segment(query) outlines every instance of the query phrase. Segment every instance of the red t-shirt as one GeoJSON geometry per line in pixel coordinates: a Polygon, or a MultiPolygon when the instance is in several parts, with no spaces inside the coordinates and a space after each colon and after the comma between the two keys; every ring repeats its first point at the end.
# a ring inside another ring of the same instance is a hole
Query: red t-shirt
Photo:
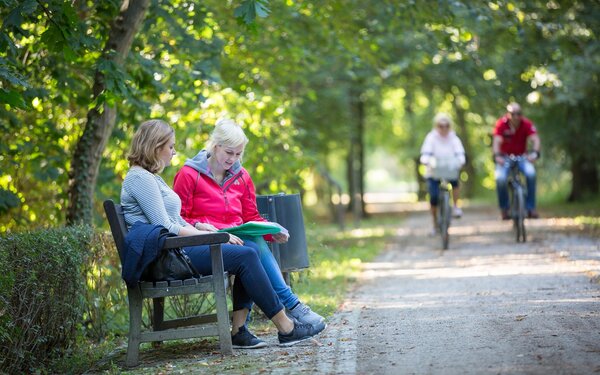
{"type": "Polygon", "coordinates": [[[505,115],[499,119],[496,123],[494,131],[494,136],[502,136],[502,142],[500,146],[500,153],[507,154],[521,155],[527,152],[527,138],[532,135],[538,133],[533,123],[528,119],[524,117],[521,117],[520,126],[513,130],[510,125],[508,117],[505,115]]]}

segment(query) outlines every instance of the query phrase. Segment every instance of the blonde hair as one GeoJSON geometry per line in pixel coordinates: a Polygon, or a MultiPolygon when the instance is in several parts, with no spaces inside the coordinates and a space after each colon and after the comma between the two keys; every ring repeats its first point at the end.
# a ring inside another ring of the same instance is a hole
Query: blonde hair
{"type": "Polygon", "coordinates": [[[451,127],[453,124],[451,117],[446,113],[443,113],[441,112],[436,114],[433,120],[433,125],[435,126],[439,123],[446,123],[451,127]]]}
{"type": "Polygon", "coordinates": [[[241,126],[231,119],[225,118],[217,121],[206,145],[206,150],[213,154],[217,145],[234,148],[241,146],[245,147],[249,141],[244,132],[241,126]]]}
{"type": "Polygon", "coordinates": [[[174,135],[174,130],[167,122],[160,120],[148,120],[141,124],[135,133],[132,140],[130,152],[127,158],[129,162],[130,166],[139,166],[153,173],[161,173],[165,167],[164,163],[158,156],[159,150],[168,143],[174,135]]]}

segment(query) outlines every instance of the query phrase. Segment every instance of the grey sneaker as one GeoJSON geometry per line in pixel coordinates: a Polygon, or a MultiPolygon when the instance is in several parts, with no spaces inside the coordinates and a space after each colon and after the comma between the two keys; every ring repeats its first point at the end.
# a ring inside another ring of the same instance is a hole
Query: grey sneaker
{"type": "Polygon", "coordinates": [[[255,336],[249,331],[247,330],[246,326],[242,326],[236,334],[231,337],[232,341],[232,347],[240,349],[254,349],[266,347],[268,345],[262,340],[261,340],[255,336]]]}
{"type": "Polygon", "coordinates": [[[286,334],[278,333],[279,345],[282,346],[291,346],[299,343],[309,339],[314,336],[318,335],[325,327],[324,323],[318,328],[309,324],[301,323],[297,321],[294,321],[294,328],[290,333],[286,334]]]}
{"type": "Polygon", "coordinates": [[[323,330],[326,326],[325,319],[318,314],[312,311],[310,307],[300,302],[293,308],[288,310],[287,310],[289,315],[299,322],[305,324],[309,324],[318,329],[323,330]]]}

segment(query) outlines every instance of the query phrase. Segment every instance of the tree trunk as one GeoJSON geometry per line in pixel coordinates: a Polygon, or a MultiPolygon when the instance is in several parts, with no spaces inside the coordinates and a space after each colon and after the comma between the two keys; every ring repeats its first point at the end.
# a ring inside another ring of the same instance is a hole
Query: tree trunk
{"type": "Polygon", "coordinates": [[[464,184],[462,190],[462,195],[465,197],[473,197],[476,178],[476,172],[472,162],[473,152],[473,148],[471,144],[468,130],[465,118],[465,112],[460,103],[460,97],[458,97],[454,102],[454,107],[456,115],[456,120],[457,132],[460,137],[465,150],[466,162],[464,169],[466,171],[468,178],[464,184]]]}
{"type": "Polygon", "coordinates": [[[586,138],[590,136],[589,128],[589,124],[593,124],[597,117],[598,111],[592,106],[583,104],[575,106],[568,106],[564,112],[567,119],[572,122],[571,130],[567,145],[571,159],[571,164],[570,169],[572,174],[571,189],[568,202],[581,201],[587,198],[598,194],[600,185],[598,170],[600,163],[600,157],[598,153],[586,146],[590,140],[586,138]]]}
{"type": "MultiPolygon", "coordinates": [[[[404,100],[404,106],[405,116],[410,127],[408,145],[417,145],[418,140],[416,139],[415,124],[416,124],[413,106],[413,97],[411,91],[407,90],[404,100]]],[[[417,148],[415,152],[415,155],[412,159],[415,175],[415,180],[417,183],[417,201],[425,201],[428,192],[426,180],[419,170],[420,164],[420,158],[419,149],[417,148]]]]}
{"type": "Polygon", "coordinates": [[[361,218],[366,218],[367,216],[364,197],[365,195],[365,145],[364,139],[365,119],[365,104],[361,97],[361,92],[358,92],[356,99],[357,127],[358,161],[358,183],[361,207],[360,212],[361,218]]]}
{"type": "Polygon", "coordinates": [[[351,119],[351,126],[350,145],[348,157],[348,183],[350,194],[350,208],[353,214],[354,225],[357,226],[364,215],[364,142],[364,105],[361,98],[361,90],[356,87],[351,87],[349,91],[351,119]]]}
{"type": "Polygon", "coordinates": [[[598,164],[599,160],[595,160],[587,158],[582,155],[573,156],[571,164],[572,182],[571,192],[568,198],[568,202],[580,201],[586,198],[597,195],[600,191],[600,184],[598,172],[598,164]]]}
{"type": "MultiPolygon", "coordinates": [[[[116,107],[112,107],[104,103],[101,109],[97,107],[92,109],[88,112],[86,125],[82,135],[78,142],[73,157],[69,185],[69,206],[67,214],[67,224],[72,225],[82,223],[92,225],[92,210],[95,187],[102,154],[113,129],[117,112],[116,107]]],[[[103,54],[103,59],[111,59],[117,66],[122,66],[125,59],[129,53],[135,36],[139,30],[148,8],[150,0],[125,0],[119,14],[113,23],[103,54]]],[[[106,90],[103,72],[96,70],[93,91],[94,98],[96,98],[106,90]]]]}

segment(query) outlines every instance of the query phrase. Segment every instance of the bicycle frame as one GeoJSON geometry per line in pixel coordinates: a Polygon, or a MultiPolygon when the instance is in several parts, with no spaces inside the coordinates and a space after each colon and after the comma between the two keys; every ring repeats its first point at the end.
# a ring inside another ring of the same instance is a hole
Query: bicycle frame
{"type": "Polygon", "coordinates": [[[450,192],[452,188],[450,182],[445,179],[440,179],[440,193],[438,205],[438,214],[439,232],[441,236],[442,246],[443,250],[447,250],[449,245],[449,233],[448,231],[451,223],[451,219],[450,192]]]}
{"type": "Polygon", "coordinates": [[[518,167],[518,163],[523,160],[523,156],[509,155],[506,160],[506,162],[510,163],[510,168],[507,182],[509,187],[510,197],[510,212],[513,222],[513,227],[515,231],[516,238],[516,242],[526,242],[526,234],[524,221],[525,217],[525,197],[523,185],[521,181],[520,172],[518,167]]]}

